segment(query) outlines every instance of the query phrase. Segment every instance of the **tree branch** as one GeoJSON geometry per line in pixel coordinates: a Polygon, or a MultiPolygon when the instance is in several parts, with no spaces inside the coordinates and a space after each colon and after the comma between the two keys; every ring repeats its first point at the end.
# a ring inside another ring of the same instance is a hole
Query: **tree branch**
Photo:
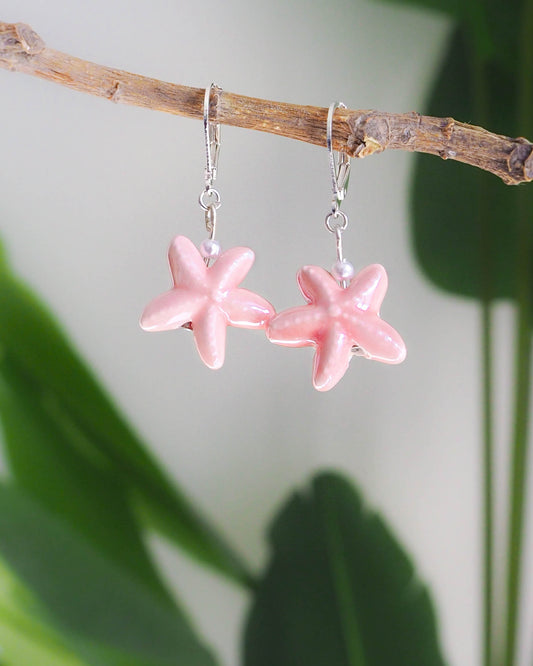
{"type": "MultiPolygon", "coordinates": [[[[509,185],[533,180],[533,144],[523,138],[512,138],[492,133],[482,128],[446,118],[438,118],[412,113],[402,114],[363,110],[337,109],[333,125],[333,147],[360,158],[389,149],[395,149],[427,153],[462,162],[492,172],[509,185]]],[[[88,62],[48,48],[40,37],[28,25],[0,23],[0,67],[37,76],[83,92],[103,97],[117,103],[129,104],[194,118],[202,118],[204,89],[193,88],[165,82],[88,62]]],[[[274,102],[238,95],[223,91],[215,91],[212,98],[211,117],[221,123],[275,134],[326,147],[326,127],[327,109],[274,102]]]]}

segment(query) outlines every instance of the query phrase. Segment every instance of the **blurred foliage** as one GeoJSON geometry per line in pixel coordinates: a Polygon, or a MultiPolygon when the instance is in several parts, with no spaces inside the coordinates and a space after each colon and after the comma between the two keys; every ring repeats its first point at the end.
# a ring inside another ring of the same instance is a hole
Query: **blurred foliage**
{"type": "MultiPolygon", "coordinates": [[[[42,304],[10,271],[4,259],[0,267],[0,345],[0,411],[4,447],[13,482],[0,482],[0,641],[6,666],[215,666],[214,658],[199,639],[160,576],[145,545],[146,532],[155,522],[146,520],[146,506],[172,524],[170,534],[198,560],[247,585],[251,577],[217,535],[170,484],[111,403],[42,304]]],[[[420,662],[428,666],[441,666],[433,610],[426,589],[416,581],[413,566],[380,519],[364,511],[359,496],[342,477],[330,474],[316,478],[309,494],[297,494],[279,516],[273,529],[274,561],[259,584],[253,586],[253,610],[246,634],[246,664],[352,664],[353,650],[362,650],[369,666],[392,659],[399,666],[420,662]]]]}
{"type": "MultiPolygon", "coordinates": [[[[412,191],[413,231],[416,256],[425,273],[440,287],[457,294],[479,298],[489,291],[492,298],[514,298],[516,294],[516,255],[518,244],[519,215],[516,200],[517,187],[508,186],[492,175],[472,168],[458,162],[439,160],[432,156],[420,154],[415,157],[414,182],[412,191]]],[[[447,115],[488,127],[497,132],[518,135],[518,128],[514,115],[516,108],[516,80],[496,61],[479,66],[479,75],[485,77],[487,89],[487,109],[477,109],[481,105],[475,100],[474,67],[470,61],[468,43],[464,29],[457,29],[451,37],[443,64],[433,87],[427,113],[439,117],[447,115]]]]}
{"type": "MultiPolygon", "coordinates": [[[[43,616],[65,639],[86,664],[104,664],[112,666],[216,666],[213,658],[197,640],[181,612],[173,604],[164,601],[147,586],[96,549],[72,527],[15,487],[2,483],[0,487],[0,554],[25,585],[32,591],[46,612],[43,616]]],[[[34,663],[41,665],[38,658],[34,663]]]]}
{"type": "MultiPolygon", "coordinates": [[[[517,253],[519,245],[519,207],[517,203],[517,187],[509,187],[492,175],[451,160],[445,161],[428,155],[416,154],[412,192],[413,234],[416,257],[425,274],[438,286],[456,294],[484,299],[517,297],[517,253]]],[[[521,34],[520,21],[527,0],[467,0],[387,0],[395,4],[413,4],[448,14],[456,20],[456,27],[451,34],[441,66],[433,85],[425,113],[439,117],[451,117],[511,136],[526,134],[528,128],[521,126],[518,116],[521,72],[520,61],[521,34]]]]}
{"type": "Polygon", "coordinates": [[[1,653],[0,666],[23,666],[27,665],[50,666],[83,666],[83,662],[79,660],[55,631],[46,622],[39,619],[40,611],[37,603],[30,593],[0,561],[0,641],[1,653]]]}
{"type": "Polygon", "coordinates": [[[509,69],[516,71],[518,62],[520,42],[519,35],[520,19],[524,5],[529,0],[510,0],[503,2],[495,0],[384,0],[392,4],[407,5],[413,5],[423,9],[439,12],[449,16],[468,33],[470,42],[480,60],[489,61],[498,60],[509,69]]]}
{"type": "Polygon", "coordinates": [[[310,488],[294,494],[276,518],[270,532],[273,554],[256,594],[245,635],[245,666],[323,666],[328,663],[337,666],[383,666],[444,665],[437,639],[435,615],[428,591],[417,578],[413,565],[380,517],[365,508],[359,495],[345,479],[334,473],[323,473],[314,478],[310,488]]]}
{"type": "Polygon", "coordinates": [[[65,521],[124,570],[166,598],[166,592],[154,570],[139,532],[137,521],[128,500],[128,490],[121,475],[116,474],[111,467],[99,461],[86,460],[83,449],[88,446],[82,433],[77,432],[74,425],[63,420],[61,413],[57,414],[52,399],[43,395],[42,391],[5,358],[0,379],[0,400],[5,448],[10,469],[20,487],[30,494],[45,508],[65,521]]]}
{"type": "Polygon", "coordinates": [[[140,543],[133,545],[136,520],[161,531],[175,543],[206,564],[240,582],[249,581],[249,575],[245,566],[179,490],[171,484],[82,361],[50,314],[29,289],[12,274],[4,258],[0,265],[0,381],[0,412],[4,425],[7,453],[14,474],[23,486],[101,545],[112,550],[112,535],[120,522],[120,530],[116,534],[115,555],[128,559],[128,566],[144,568],[144,576],[152,578],[140,543]],[[101,508],[113,497],[117,512],[116,518],[103,516],[102,521],[94,520],[96,494],[100,494],[101,508]],[[78,499],[72,500],[70,491],[80,482],[78,499]],[[131,548],[131,553],[124,553],[123,537],[131,548]]]}
{"type": "Polygon", "coordinates": [[[146,530],[157,526],[196,559],[239,582],[249,584],[248,571],[224,541],[162,473],[67,340],[44,306],[11,272],[2,251],[0,258],[0,410],[4,450],[15,487],[0,486],[0,554],[18,580],[20,589],[27,588],[46,612],[28,612],[9,592],[12,586],[0,588],[0,641],[6,663],[13,666],[53,663],[78,664],[70,649],[87,664],[164,666],[185,663],[212,666],[216,663],[197,638],[160,577],[145,546],[146,530]],[[60,634],[69,647],[55,637],[60,634]],[[40,658],[29,658],[32,651],[40,658]]]}
{"type": "MultiPolygon", "coordinates": [[[[443,162],[425,155],[416,155],[412,192],[413,234],[416,257],[425,274],[438,286],[455,294],[479,299],[482,304],[480,355],[482,359],[483,443],[481,464],[483,503],[483,596],[482,663],[487,666],[516,664],[520,621],[523,549],[528,476],[527,469],[532,358],[531,329],[533,322],[533,187],[530,183],[511,188],[493,176],[452,161],[443,162]],[[513,299],[516,305],[513,420],[511,437],[508,524],[504,602],[494,598],[496,540],[501,538],[494,527],[496,489],[494,477],[495,447],[494,409],[495,401],[493,362],[494,348],[492,303],[499,298],[513,299]]],[[[390,0],[441,11],[454,18],[454,25],[440,70],[433,85],[426,113],[438,117],[452,117],[505,135],[533,139],[533,3],[529,0],[410,0],[390,0]]]]}

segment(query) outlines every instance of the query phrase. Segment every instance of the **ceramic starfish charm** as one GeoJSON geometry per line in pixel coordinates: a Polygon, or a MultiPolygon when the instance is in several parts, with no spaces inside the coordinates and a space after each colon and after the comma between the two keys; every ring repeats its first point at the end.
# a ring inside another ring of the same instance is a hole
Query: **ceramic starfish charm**
{"type": "Polygon", "coordinates": [[[316,348],[313,371],[313,385],[317,390],[324,391],[331,389],[342,377],[347,369],[355,346],[357,353],[371,359],[393,364],[402,362],[407,354],[404,342],[396,331],[379,317],[379,310],[386,292],[388,280],[385,269],[381,265],[375,264],[366,267],[357,274],[346,288],[341,287],[330,273],[318,266],[305,266],[299,272],[297,277],[300,289],[309,304],[284,310],[272,318],[267,327],[266,334],[273,343],[291,347],[312,346],[316,348]]]}
{"type": "Polygon", "coordinates": [[[265,299],[251,291],[237,287],[247,274],[253,264],[255,256],[251,248],[235,247],[223,252],[211,267],[206,265],[199,251],[189,239],[178,235],[171,244],[168,256],[174,285],[171,290],[155,298],[144,310],[140,323],[143,329],[149,331],[160,331],[174,329],[190,323],[200,357],[209,368],[218,369],[223,365],[225,352],[226,326],[247,328],[264,328],[269,319],[276,311],[265,299]]]}

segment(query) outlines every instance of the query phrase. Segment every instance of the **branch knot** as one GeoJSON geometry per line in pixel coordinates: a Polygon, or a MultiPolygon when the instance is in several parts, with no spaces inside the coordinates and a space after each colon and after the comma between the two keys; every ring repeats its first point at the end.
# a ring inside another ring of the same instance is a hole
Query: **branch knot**
{"type": "Polygon", "coordinates": [[[388,122],[384,115],[375,111],[370,112],[358,115],[350,124],[351,134],[347,141],[348,148],[357,147],[353,151],[353,156],[361,158],[384,151],[388,146],[390,139],[390,127],[388,122]]]}
{"type": "Polygon", "coordinates": [[[528,181],[533,179],[533,145],[526,139],[521,137],[516,140],[515,146],[511,151],[508,158],[508,168],[511,175],[518,179],[528,181]]]}
{"type": "Polygon", "coordinates": [[[22,57],[32,56],[37,54],[45,49],[45,42],[27,25],[22,23],[12,24],[0,23],[0,59],[8,61],[14,61],[22,57]]]}

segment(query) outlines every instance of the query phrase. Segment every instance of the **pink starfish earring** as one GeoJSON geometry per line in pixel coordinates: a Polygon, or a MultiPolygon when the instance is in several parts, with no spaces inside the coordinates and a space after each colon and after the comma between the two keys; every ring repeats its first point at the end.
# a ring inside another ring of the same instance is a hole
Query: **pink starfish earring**
{"type": "Polygon", "coordinates": [[[231,326],[254,329],[263,329],[275,312],[270,303],[256,293],[238,287],[252,266],[255,256],[251,249],[244,247],[234,247],[222,253],[220,245],[215,239],[217,211],[221,204],[220,194],[213,186],[216,176],[220,143],[220,125],[211,123],[209,119],[209,108],[212,90],[217,87],[212,83],[205,91],[204,102],[204,130],[207,165],[205,175],[205,187],[199,197],[199,204],[205,212],[205,222],[209,237],[201,243],[199,249],[185,236],[178,235],[171,243],[168,258],[173,281],[173,287],[150,302],[142,314],[140,325],[145,331],[162,331],[184,327],[192,329],[197,349],[202,360],[209,368],[218,369],[223,365],[225,354],[226,327],[231,326]]]}
{"type": "Polygon", "coordinates": [[[348,223],[347,215],[339,209],[345,196],[350,172],[350,157],[341,152],[336,163],[332,147],[332,127],[334,111],[339,107],[346,108],[343,103],[333,102],[329,108],[327,120],[327,143],[333,191],[332,209],[325,219],[326,228],[336,236],[337,259],[330,272],[318,266],[305,266],[296,274],[299,288],[307,301],[306,305],[294,307],[275,315],[268,324],[266,331],[268,339],[277,344],[290,347],[314,346],[315,350],[313,370],[313,386],[321,392],[333,388],[344,375],[353,355],[392,364],[401,363],[406,355],[405,345],[399,334],[378,316],[387,288],[388,279],[385,269],[377,263],[364,268],[356,275],[352,264],[343,257],[342,234],[348,223]]]}

